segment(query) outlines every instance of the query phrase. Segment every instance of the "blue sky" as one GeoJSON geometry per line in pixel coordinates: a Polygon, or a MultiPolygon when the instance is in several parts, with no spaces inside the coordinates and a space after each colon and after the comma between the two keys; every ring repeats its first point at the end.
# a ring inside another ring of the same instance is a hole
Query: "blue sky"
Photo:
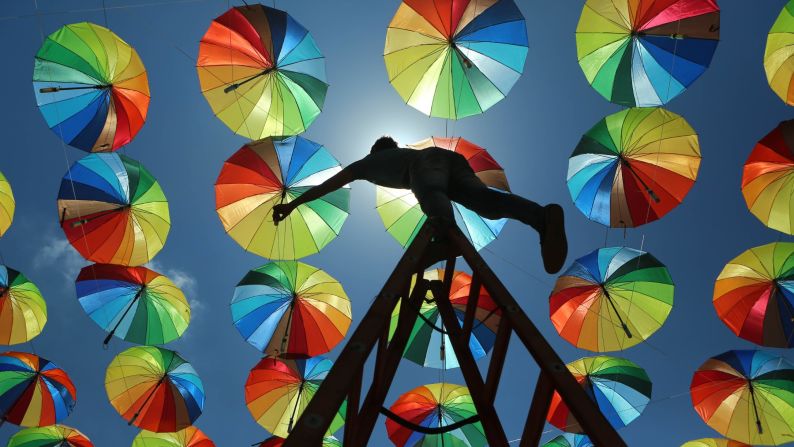
{"type": "MultiPolygon", "coordinates": [[[[699,132],[703,161],[698,181],[682,205],[657,222],[624,233],[589,221],[573,206],[565,184],[568,157],[583,133],[605,116],[618,110],[589,87],[577,63],[574,34],[583,1],[519,1],[527,22],[530,47],[524,74],[507,97],[483,115],[452,122],[425,116],[405,105],[387,81],[382,55],[386,27],[400,2],[396,0],[275,0],[311,32],[325,55],[330,86],[324,111],[304,136],[325,145],[344,165],[364,155],[375,138],[387,132],[406,144],[434,135],[462,136],[488,149],[505,168],[513,191],[543,203],[560,202],[567,210],[571,260],[603,246],[624,245],[647,250],[667,265],[676,284],[675,305],[667,322],[648,342],[618,354],[644,366],[654,383],[653,399],[643,415],[621,432],[630,446],[671,447],[690,439],[716,435],[694,412],[687,392],[693,371],[707,358],[730,349],[753,347],[735,336],[716,317],[711,301],[714,280],[726,262],[750,247],[789,238],[763,226],[747,210],[740,192],[741,168],[754,143],[792,113],[767,87],[762,62],[766,34],[785,1],[722,1],[722,39],[710,68],[692,87],[666,107],[683,116],[699,132]]],[[[132,345],[115,339],[107,352],[101,346],[105,334],[83,313],[75,297],[73,278],[86,262],[68,245],[59,229],[55,203],[59,184],[67,166],[85,154],[60,143],[36,109],[31,80],[34,56],[44,36],[66,23],[89,21],[107,26],[136,48],[148,69],[152,98],[147,124],[122,153],[141,161],[158,178],[171,204],[172,229],[164,249],[155,259],[155,268],[179,281],[193,306],[193,320],[184,338],[169,345],[192,363],[204,380],[207,396],[205,412],[195,423],[221,447],[249,445],[269,436],[250,416],[244,404],[243,383],[260,356],[233,329],[228,309],[233,288],[246,272],[266,261],[246,252],[225,234],[214,210],[213,184],[224,160],[246,142],[214,117],[200,92],[194,66],[199,41],[211,20],[227,10],[227,0],[166,1],[128,0],[102,0],[18,0],[0,5],[0,45],[5,63],[0,71],[0,95],[5,110],[0,121],[1,169],[12,184],[18,205],[14,224],[0,242],[1,259],[39,284],[51,315],[43,333],[31,343],[12,348],[39,353],[67,370],[77,385],[79,403],[64,423],[81,429],[99,446],[128,446],[137,431],[120,418],[107,401],[103,385],[105,369],[115,354],[132,345]]],[[[338,278],[352,300],[355,326],[396,262],[402,250],[384,230],[374,208],[374,187],[357,182],[352,189],[351,214],[339,238],[320,253],[304,260],[338,278]]],[[[483,254],[566,362],[588,355],[559,338],[549,320],[547,298],[556,278],[543,273],[533,232],[512,221],[483,254]]],[[[509,438],[519,438],[537,371],[523,348],[513,340],[496,404],[509,438]]],[[[439,373],[403,362],[386,404],[414,387],[438,381],[439,373]]],[[[381,418],[369,445],[389,446],[381,418]]],[[[0,430],[1,443],[18,429],[7,423],[0,430]]],[[[463,383],[460,373],[450,370],[445,380],[463,383]]],[[[558,434],[550,425],[544,441],[558,434]]],[[[793,360],[790,352],[775,351],[793,360]]]]}

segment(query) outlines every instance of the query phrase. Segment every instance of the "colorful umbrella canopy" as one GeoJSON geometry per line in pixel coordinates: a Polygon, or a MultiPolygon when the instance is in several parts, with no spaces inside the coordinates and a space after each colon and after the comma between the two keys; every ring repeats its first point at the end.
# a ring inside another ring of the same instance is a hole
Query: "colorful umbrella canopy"
{"type": "Polygon", "coordinates": [[[105,345],[114,336],[133,343],[149,345],[164,344],[179,338],[187,328],[190,321],[190,307],[182,291],[167,277],[145,267],[129,267],[106,264],[95,264],[83,267],[76,280],[76,295],[85,312],[104,330],[110,332],[105,340],[105,345]]]}
{"type": "Polygon", "coordinates": [[[794,105],[794,68],[794,30],[794,1],[789,1],[783,8],[768,34],[764,58],[764,65],[768,82],[773,91],[788,105],[794,105]]]}
{"type": "Polygon", "coordinates": [[[598,352],[622,350],[643,342],[664,324],[673,306],[674,285],[666,267],[649,253],[625,247],[610,247],[596,250],[574,262],[558,279],[550,297],[550,317],[558,333],[570,343],[580,348],[598,352]]]}
{"type": "Polygon", "coordinates": [[[746,444],[736,441],[726,439],[710,438],[705,438],[686,442],[680,447],[753,447],[746,444]]]}
{"type": "Polygon", "coordinates": [[[4,265],[0,265],[0,344],[9,345],[27,342],[40,334],[47,321],[47,308],[46,303],[38,287],[21,273],[4,265]]]}
{"type": "MultiPolygon", "coordinates": [[[[278,437],[271,437],[258,445],[258,447],[281,447],[285,439],[278,437]]],[[[342,447],[342,443],[338,440],[332,436],[328,436],[323,438],[321,447],[342,447]]]]}
{"type": "MultiPolygon", "coordinates": [[[[468,388],[450,383],[436,383],[418,387],[400,396],[390,408],[392,413],[413,424],[428,428],[442,428],[476,416],[478,415],[468,388]]],[[[415,431],[388,417],[385,422],[389,438],[397,447],[428,446],[472,447],[483,447],[488,444],[481,423],[476,421],[442,434],[427,434],[415,431]]]]}
{"type": "Polygon", "coordinates": [[[202,414],[205,396],[202,382],[192,365],[175,352],[167,349],[151,346],[136,346],[123,351],[112,360],[106,371],[105,388],[111,404],[128,423],[149,431],[162,432],[176,432],[189,426],[202,414]]]}
{"type": "Polygon", "coordinates": [[[728,438],[749,444],[778,445],[790,442],[794,434],[794,366],[783,358],[761,351],[737,350],[727,352],[707,360],[694,374],[690,388],[690,393],[695,410],[710,427],[728,438]]]}
{"type": "MultiPolygon", "coordinates": [[[[265,357],[250,371],[245,387],[245,398],[247,407],[257,423],[276,436],[286,438],[334,364],[331,360],[319,356],[303,360],[282,360],[271,357],[265,357]]],[[[329,427],[328,434],[334,433],[343,425],[346,408],[346,403],[344,403],[329,427]]]]}
{"type": "Polygon", "coordinates": [[[794,234],[794,229],[792,207],[792,197],[794,197],[794,142],[794,120],[783,121],[770,133],[758,142],[750,154],[744,166],[742,181],[742,191],[749,210],[754,215],[765,225],[773,229],[789,234],[794,234]]]}
{"type": "MultiPolygon", "coordinates": [[[[389,188],[378,186],[376,190],[376,207],[383,223],[389,233],[405,248],[410,244],[427,218],[422,211],[416,198],[410,190],[389,188]]],[[[480,180],[492,189],[509,192],[509,186],[502,167],[498,164],[486,150],[462,138],[456,137],[450,138],[432,137],[406,147],[418,150],[435,147],[451,150],[464,156],[480,180]]],[[[463,206],[453,202],[456,222],[467,237],[478,250],[495,239],[506,223],[506,219],[491,220],[483,218],[463,206]]]]}
{"type": "Polygon", "coordinates": [[[297,261],[280,261],[269,263],[247,273],[237,286],[231,304],[231,311],[234,325],[246,341],[267,355],[285,358],[301,358],[312,357],[329,352],[344,338],[352,319],[350,301],[339,282],[322,270],[297,261]]]}
{"type": "Polygon", "coordinates": [[[144,124],[150,100],[147,74],[142,62],[136,51],[122,39],[108,29],[92,23],[83,22],[66,25],[49,35],[36,55],[33,82],[37,103],[49,127],[67,144],[88,152],[106,152],[116,150],[132,140],[144,124]]]}
{"type": "Polygon", "coordinates": [[[526,27],[523,15],[512,0],[483,1],[479,0],[403,0],[387,30],[384,57],[389,80],[405,102],[426,115],[450,119],[457,119],[482,113],[505,97],[522,73],[528,46],[526,27]]]}
{"type": "Polygon", "coordinates": [[[201,89],[216,116],[236,133],[254,140],[272,136],[296,135],[304,132],[320,113],[323,106],[327,89],[324,58],[308,31],[284,11],[257,4],[235,7],[213,20],[200,43],[197,68],[201,89]]]}
{"type": "Polygon", "coordinates": [[[594,447],[594,445],[587,436],[578,434],[566,433],[554,438],[541,447],[594,447]]]}
{"type": "MultiPolygon", "coordinates": [[[[416,320],[404,352],[403,357],[425,367],[449,369],[460,367],[448,335],[445,330],[441,316],[435,300],[431,301],[423,300],[419,312],[420,317],[416,320]]],[[[494,345],[496,333],[501,319],[501,312],[485,289],[481,288],[478,296],[471,336],[469,340],[469,347],[475,359],[483,358],[494,345]]],[[[462,327],[471,287],[472,276],[464,272],[455,271],[452,278],[449,300],[462,327]]],[[[393,336],[399,319],[401,300],[397,305],[392,314],[389,330],[389,339],[393,336]]],[[[444,269],[433,269],[425,272],[423,278],[429,280],[439,280],[444,278],[444,269]]],[[[432,298],[432,294],[428,291],[427,298],[432,298]]]]}
{"type": "Polygon", "coordinates": [[[597,92],[611,102],[631,107],[650,107],[665,104],[688,88],[708,67],[718,43],[720,23],[720,12],[715,0],[587,0],[576,30],[577,56],[581,67],[588,81],[597,92]]]}
{"type": "Polygon", "coordinates": [[[737,336],[763,346],[778,347],[794,347],[794,243],[778,242],[749,249],[728,263],[718,277],[715,285],[713,303],[720,318],[737,336]]]}
{"type": "Polygon", "coordinates": [[[190,426],[176,432],[168,433],[159,433],[143,430],[133,439],[132,447],[215,447],[215,443],[211,440],[199,429],[193,426],[190,426]]]}
{"type": "Polygon", "coordinates": [[[23,352],[5,352],[0,355],[0,424],[7,421],[14,424],[28,427],[52,425],[62,420],[70,414],[76,402],[76,389],[66,372],[51,362],[36,355],[23,352]]]}
{"type": "Polygon", "coordinates": [[[93,447],[93,443],[81,432],[73,428],[62,425],[51,425],[43,427],[33,427],[24,429],[14,434],[8,441],[7,447],[93,447]]]}
{"type": "Polygon", "coordinates": [[[659,219],[681,203],[696,180],[701,158],[697,135],[690,125],[680,116],[660,108],[631,108],[608,116],[600,121],[584,135],[570,157],[567,178],[569,192],[577,208],[592,220],[611,227],[635,227],[659,219]]]}
{"type": "MultiPolygon", "coordinates": [[[[644,370],[629,360],[606,356],[584,357],[567,365],[569,370],[593,400],[612,426],[618,429],[624,427],[641,415],[650,400],[652,387],[651,381],[644,370]]],[[[547,417],[548,422],[561,430],[572,433],[583,433],[583,429],[573,415],[559,394],[555,390],[547,417]]]]}
{"type": "Polygon", "coordinates": [[[96,153],[87,156],[73,164],[62,180],[58,197],[58,209],[61,226],[72,246],[86,259],[99,263],[126,265],[140,265],[149,261],[162,249],[170,228],[170,216],[167,201],[158,182],[139,162],[115,153],[96,153]]]}
{"type": "Polygon", "coordinates": [[[298,206],[294,212],[275,227],[272,222],[272,209],[274,205],[291,202],[312,187],[318,185],[341,170],[339,163],[324,146],[301,137],[293,137],[284,139],[266,139],[246,144],[226,161],[215,184],[217,212],[228,234],[246,250],[270,259],[298,259],[318,252],[337,236],[348,215],[350,191],[348,186],[328,194],[319,199],[298,206]]]}
{"type": "Polygon", "coordinates": [[[15,210],[15,201],[10,184],[2,172],[0,172],[0,236],[4,235],[12,223],[15,210]]]}

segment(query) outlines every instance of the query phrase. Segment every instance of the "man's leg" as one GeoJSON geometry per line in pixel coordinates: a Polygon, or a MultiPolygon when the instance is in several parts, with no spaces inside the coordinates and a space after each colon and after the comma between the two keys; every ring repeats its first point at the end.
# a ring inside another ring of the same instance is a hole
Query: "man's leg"
{"type": "Polygon", "coordinates": [[[423,212],[430,218],[434,220],[443,220],[449,223],[454,223],[454,216],[447,190],[449,185],[450,169],[448,162],[444,158],[429,154],[415,162],[410,171],[411,189],[418,201],[423,212]]]}

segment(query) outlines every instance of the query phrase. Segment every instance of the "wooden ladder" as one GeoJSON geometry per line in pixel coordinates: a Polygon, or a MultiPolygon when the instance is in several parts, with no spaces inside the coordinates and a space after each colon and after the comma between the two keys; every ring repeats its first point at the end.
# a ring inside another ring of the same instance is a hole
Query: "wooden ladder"
{"type": "Polygon", "coordinates": [[[566,367],[564,363],[493,272],[457,227],[448,228],[439,239],[430,225],[426,224],[420,230],[392,273],[284,443],[284,447],[319,447],[332,419],[347,398],[343,446],[366,447],[380,413],[390,414],[383,406],[417,317],[421,304],[429,290],[435,300],[489,444],[493,447],[508,447],[508,440],[494,406],[494,402],[511,336],[514,332],[541,369],[521,438],[519,447],[538,446],[554,391],[558,392],[592,442],[599,447],[627,447],[624,442],[566,367]],[[475,310],[482,286],[502,312],[486,377],[482,376],[468,346],[473,327],[475,310]],[[449,301],[449,292],[457,256],[462,256],[473,272],[469,298],[462,328],[449,301]],[[444,280],[418,280],[411,292],[411,280],[414,274],[422,279],[425,268],[441,260],[446,260],[444,280]],[[364,366],[374,348],[376,353],[372,382],[362,402],[361,397],[364,366]],[[389,342],[389,329],[392,312],[403,297],[396,329],[389,342]]]}

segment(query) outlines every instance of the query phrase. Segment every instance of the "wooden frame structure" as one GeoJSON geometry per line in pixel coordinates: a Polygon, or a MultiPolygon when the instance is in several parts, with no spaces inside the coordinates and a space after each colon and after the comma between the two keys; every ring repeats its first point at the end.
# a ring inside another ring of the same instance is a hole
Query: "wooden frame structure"
{"type": "Polygon", "coordinates": [[[456,226],[438,235],[428,223],[419,232],[404,254],[379,294],[345,346],[325,380],[297,422],[283,445],[287,447],[301,447],[320,446],[327,429],[342,403],[347,399],[347,409],[344,433],[344,446],[365,447],[380,413],[391,416],[383,406],[423,300],[429,290],[435,300],[477,411],[489,445],[493,447],[508,447],[508,440],[493,404],[497,391],[510,338],[514,333],[541,369],[535,388],[519,447],[538,446],[554,390],[558,392],[591,440],[598,446],[627,447],[624,442],[566,367],[564,363],[500,281],[456,226]],[[475,309],[481,286],[485,288],[502,313],[486,377],[482,376],[468,347],[473,325],[475,309]],[[449,301],[449,292],[457,256],[462,256],[473,272],[470,294],[462,328],[449,301]],[[425,268],[440,260],[446,260],[444,280],[419,280],[411,292],[411,278],[415,273],[421,279],[425,268]],[[374,349],[376,356],[371,385],[361,401],[364,366],[374,349]],[[388,337],[392,312],[400,298],[404,298],[391,342],[388,337]]]}

